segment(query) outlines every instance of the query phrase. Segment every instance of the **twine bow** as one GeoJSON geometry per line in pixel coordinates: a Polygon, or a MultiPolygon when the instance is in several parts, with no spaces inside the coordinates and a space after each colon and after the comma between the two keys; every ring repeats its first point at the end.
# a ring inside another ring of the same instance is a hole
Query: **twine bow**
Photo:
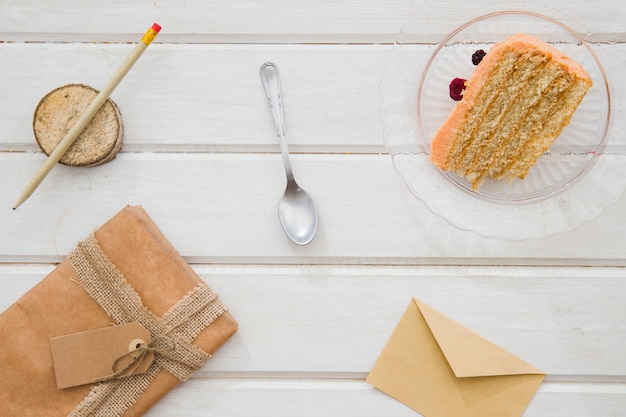
{"type": "Polygon", "coordinates": [[[113,379],[123,378],[135,375],[140,368],[144,360],[148,357],[150,353],[159,354],[165,354],[176,350],[177,344],[174,339],[164,334],[155,338],[148,343],[143,342],[138,344],[134,349],[118,357],[114,362],[112,366],[113,373],[109,375],[95,379],[94,382],[101,382],[113,379]],[[120,364],[130,357],[131,361],[119,369],[120,364]],[[159,342],[166,341],[167,346],[163,347],[156,346],[159,342]]]}

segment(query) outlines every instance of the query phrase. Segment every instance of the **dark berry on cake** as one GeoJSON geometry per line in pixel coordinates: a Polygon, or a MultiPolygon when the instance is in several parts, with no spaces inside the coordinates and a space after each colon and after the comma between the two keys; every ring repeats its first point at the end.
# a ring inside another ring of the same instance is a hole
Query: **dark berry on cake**
{"type": "Polygon", "coordinates": [[[463,97],[463,94],[465,90],[466,84],[466,80],[462,78],[454,78],[451,82],[449,86],[449,93],[451,98],[456,101],[460,101],[463,97]]]}
{"type": "Polygon", "coordinates": [[[474,65],[478,65],[482,60],[486,54],[486,53],[484,50],[480,49],[474,52],[472,56],[472,62],[474,65]]]}

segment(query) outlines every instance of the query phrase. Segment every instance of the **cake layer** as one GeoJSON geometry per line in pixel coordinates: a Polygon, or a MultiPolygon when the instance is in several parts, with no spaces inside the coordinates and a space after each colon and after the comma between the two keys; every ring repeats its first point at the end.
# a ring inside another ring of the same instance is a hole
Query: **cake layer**
{"type": "Polygon", "coordinates": [[[537,134],[533,136],[526,147],[522,148],[520,155],[515,159],[509,169],[509,175],[524,178],[527,174],[529,170],[539,157],[545,153],[560,134],[564,127],[568,125],[576,109],[584,97],[589,88],[588,84],[584,80],[576,79],[570,83],[570,87],[559,96],[550,112],[542,124],[540,129],[537,129],[537,134]]]}
{"type": "Polygon", "coordinates": [[[494,157],[488,169],[487,175],[493,178],[504,179],[514,179],[519,176],[508,176],[512,165],[519,156],[522,150],[532,137],[536,136],[542,130],[542,121],[546,119],[560,97],[568,87],[569,83],[566,77],[561,76],[562,71],[556,70],[557,74],[544,91],[542,95],[537,95],[537,99],[528,109],[524,117],[520,120],[518,129],[510,135],[494,157]]]}
{"type": "Polygon", "coordinates": [[[505,78],[492,78],[490,83],[506,86],[495,98],[487,113],[472,136],[469,148],[465,150],[463,159],[457,171],[471,182],[475,182],[488,167],[494,154],[516,128],[519,120],[525,112],[524,101],[531,101],[533,96],[537,96],[533,84],[537,84],[537,74],[543,74],[546,66],[545,59],[540,55],[536,55],[522,61],[516,56],[519,63],[511,75],[505,78]]]}
{"type": "Polygon", "coordinates": [[[474,104],[469,111],[465,123],[452,144],[447,163],[458,170],[467,158],[471,158],[477,153],[480,143],[477,139],[485,137],[498,122],[502,114],[501,108],[503,104],[500,98],[504,98],[504,89],[514,84],[505,84],[502,80],[510,79],[515,70],[515,65],[519,56],[513,53],[507,53],[503,58],[501,63],[492,70],[474,104]]]}

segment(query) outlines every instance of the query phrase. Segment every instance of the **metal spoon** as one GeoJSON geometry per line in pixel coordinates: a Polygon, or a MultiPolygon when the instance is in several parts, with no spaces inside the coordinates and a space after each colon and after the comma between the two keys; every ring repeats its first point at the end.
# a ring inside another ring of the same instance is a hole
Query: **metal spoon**
{"type": "Polygon", "coordinates": [[[260,69],[260,75],[277,132],[287,179],[286,189],[279,202],[278,209],[280,222],[287,236],[296,244],[303,245],[310,243],[316,234],[318,222],[318,215],[316,205],[310,196],[295,181],[289,158],[282,107],[280,78],[277,67],[272,63],[268,62],[263,64],[260,69]]]}

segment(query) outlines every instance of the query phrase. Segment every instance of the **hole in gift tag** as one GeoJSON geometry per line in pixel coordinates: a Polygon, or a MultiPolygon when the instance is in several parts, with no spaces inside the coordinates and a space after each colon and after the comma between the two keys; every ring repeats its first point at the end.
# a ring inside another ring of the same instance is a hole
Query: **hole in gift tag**
{"type": "Polygon", "coordinates": [[[133,339],[129,344],[128,350],[130,354],[130,356],[134,359],[136,359],[141,353],[141,352],[137,350],[140,349],[142,345],[146,345],[145,341],[141,339],[133,339]]]}

